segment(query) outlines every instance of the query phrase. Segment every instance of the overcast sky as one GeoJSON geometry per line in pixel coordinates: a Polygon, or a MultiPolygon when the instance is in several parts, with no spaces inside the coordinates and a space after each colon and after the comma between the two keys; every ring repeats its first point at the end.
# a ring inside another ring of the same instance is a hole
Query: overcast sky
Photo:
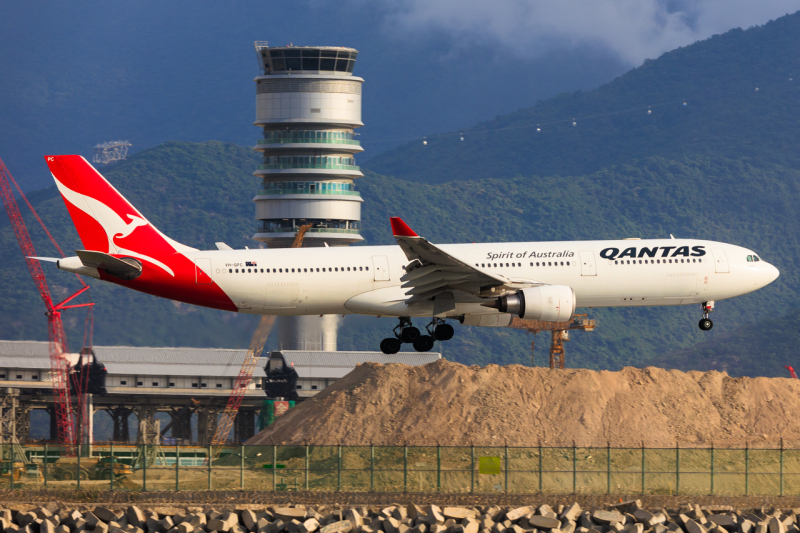
{"type": "Polygon", "coordinates": [[[799,10],[800,3],[796,0],[493,0],[394,0],[386,3],[386,28],[419,36],[442,30],[455,37],[459,46],[469,48],[477,42],[505,48],[526,56],[544,55],[556,49],[583,45],[600,46],[616,54],[631,66],[640,65],[645,58],[654,58],[665,52],[737,27],[747,28],[799,10]]]}
{"type": "Polygon", "coordinates": [[[560,93],[592,89],[669,50],[738,27],[758,25],[800,8],[800,1],[772,0],[437,0],[295,0],[285,1],[137,0],[132,2],[32,0],[28,2],[0,1],[0,64],[4,77],[0,89],[0,155],[28,189],[52,183],[40,158],[44,153],[77,153],[91,157],[94,144],[118,138],[131,140],[134,152],[170,140],[198,141],[217,140],[251,146],[260,133],[253,125],[255,100],[253,78],[258,72],[252,43],[351,46],[360,50],[354,74],[364,78],[362,143],[366,149],[360,161],[413,138],[456,130],[523,108],[560,93]]]}

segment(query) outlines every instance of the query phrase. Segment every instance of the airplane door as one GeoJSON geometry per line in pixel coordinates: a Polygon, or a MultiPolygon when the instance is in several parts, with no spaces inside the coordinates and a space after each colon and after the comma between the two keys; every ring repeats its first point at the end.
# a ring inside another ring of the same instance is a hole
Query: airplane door
{"type": "Polygon", "coordinates": [[[387,256],[373,256],[374,277],[374,281],[390,281],[389,268],[387,256]]]}
{"type": "Polygon", "coordinates": [[[211,260],[208,258],[199,258],[195,260],[195,264],[196,284],[212,284],[212,275],[211,260]]]}
{"type": "Polygon", "coordinates": [[[730,272],[726,254],[722,248],[713,248],[712,251],[715,263],[715,273],[728,273],[730,272]]]}
{"type": "Polygon", "coordinates": [[[597,276],[595,259],[593,251],[581,251],[579,252],[581,263],[581,276],[597,276]]]}

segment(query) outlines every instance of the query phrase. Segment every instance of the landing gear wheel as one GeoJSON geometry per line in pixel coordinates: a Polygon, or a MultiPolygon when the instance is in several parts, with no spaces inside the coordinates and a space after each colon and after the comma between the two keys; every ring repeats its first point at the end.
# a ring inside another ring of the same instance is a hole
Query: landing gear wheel
{"type": "Polygon", "coordinates": [[[413,346],[415,350],[421,352],[425,352],[429,351],[433,348],[434,344],[434,340],[432,336],[428,335],[421,335],[413,342],[413,346]]]}
{"type": "Polygon", "coordinates": [[[699,328],[704,331],[706,331],[711,330],[713,326],[713,322],[709,319],[708,318],[704,318],[699,321],[699,328]]]}
{"type": "Polygon", "coordinates": [[[435,329],[435,339],[441,341],[446,341],[451,339],[454,335],[454,329],[451,325],[447,324],[438,324],[435,329]]]}
{"type": "Polygon", "coordinates": [[[399,352],[401,345],[400,341],[395,338],[391,337],[385,339],[381,341],[380,346],[380,350],[385,354],[395,354],[399,352]]]}
{"type": "Polygon", "coordinates": [[[407,343],[415,343],[420,336],[420,331],[416,327],[410,326],[412,327],[407,327],[403,328],[401,334],[402,342],[407,343]]]}

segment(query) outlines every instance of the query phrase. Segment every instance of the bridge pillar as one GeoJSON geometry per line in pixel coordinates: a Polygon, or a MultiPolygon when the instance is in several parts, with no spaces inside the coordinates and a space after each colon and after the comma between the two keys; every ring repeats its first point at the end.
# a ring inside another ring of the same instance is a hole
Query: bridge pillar
{"type": "Polygon", "coordinates": [[[205,406],[197,410],[198,418],[198,444],[203,445],[207,445],[211,444],[216,431],[220,409],[215,407],[205,406]]]}
{"type": "MultiPolygon", "coordinates": [[[[132,412],[132,408],[122,407],[115,407],[117,408],[108,409],[107,411],[113,422],[113,433],[112,440],[115,442],[121,442],[126,443],[130,442],[129,417],[132,412]]],[[[52,430],[52,422],[51,424],[51,432],[52,430]]]]}
{"type": "Polygon", "coordinates": [[[255,410],[240,409],[235,420],[234,433],[234,443],[239,444],[255,435],[255,410]]]}
{"type": "Polygon", "coordinates": [[[182,411],[182,409],[176,409],[174,408],[168,413],[171,418],[172,426],[170,430],[172,438],[180,439],[185,443],[191,442],[192,438],[192,433],[191,420],[193,415],[192,411],[182,411]]]}

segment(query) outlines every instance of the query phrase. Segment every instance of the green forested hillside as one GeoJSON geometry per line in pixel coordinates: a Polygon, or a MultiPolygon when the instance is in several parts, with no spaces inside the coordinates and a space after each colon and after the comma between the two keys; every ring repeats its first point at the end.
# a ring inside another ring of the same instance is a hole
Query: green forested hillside
{"type": "MultiPolygon", "coordinates": [[[[698,309],[685,307],[673,308],[591,310],[601,325],[595,332],[575,334],[568,348],[569,365],[596,368],[617,368],[629,364],[641,365],[656,357],[720,335],[761,318],[780,316],[796,297],[797,277],[789,267],[800,254],[794,229],[800,225],[800,215],[792,208],[800,189],[800,172],[779,167],[760,169],[732,160],[650,158],[593,174],[568,178],[536,177],[541,188],[529,187],[530,179],[517,178],[423,184],[369,174],[358,185],[365,199],[363,218],[367,244],[392,243],[387,216],[401,215],[419,232],[434,242],[594,239],[631,236],[664,237],[670,234],[734,242],[755,249],[784,272],[778,282],[759,292],[719,304],[713,333],[704,335],[697,329],[698,309]]],[[[250,175],[257,160],[248,149],[214,142],[200,144],[171,142],[144,152],[104,173],[161,230],[185,244],[209,249],[217,239],[236,247],[255,244],[248,239],[254,231],[252,196],[258,180],[250,175]]],[[[107,284],[92,282],[95,299],[98,303],[96,342],[104,344],[228,346],[246,346],[255,321],[248,316],[201,309],[130,292],[107,284]]],[[[6,221],[0,224],[0,238],[6,259],[0,270],[7,297],[0,300],[0,337],[17,339],[45,337],[43,312],[6,221]]],[[[456,338],[443,345],[446,357],[467,363],[528,363],[531,337],[518,330],[458,327],[456,338]]],[[[395,323],[390,319],[347,317],[340,332],[341,349],[373,350],[395,323]]],[[[51,189],[34,195],[34,203],[66,250],[78,247],[77,237],[61,200],[51,189]]],[[[61,295],[76,284],[73,277],[47,265],[50,283],[61,295]]],[[[73,343],[80,339],[81,313],[69,313],[73,343]]],[[[540,337],[539,363],[543,363],[548,339],[540,337]]],[[[37,230],[34,235],[37,244],[46,242],[37,230]]],[[[41,254],[53,253],[42,246],[41,254]]]]}
{"type": "Polygon", "coordinates": [[[525,109],[450,135],[427,136],[427,146],[417,140],[370,159],[368,167],[378,173],[415,181],[431,182],[498,177],[584,174],[647,157],[658,156],[670,159],[708,155],[749,161],[754,165],[777,164],[800,169],[800,157],[796,148],[800,143],[800,105],[800,55],[800,12],[748,30],[737,29],[665,54],[592,91],[563,94],[525,109]]]}

